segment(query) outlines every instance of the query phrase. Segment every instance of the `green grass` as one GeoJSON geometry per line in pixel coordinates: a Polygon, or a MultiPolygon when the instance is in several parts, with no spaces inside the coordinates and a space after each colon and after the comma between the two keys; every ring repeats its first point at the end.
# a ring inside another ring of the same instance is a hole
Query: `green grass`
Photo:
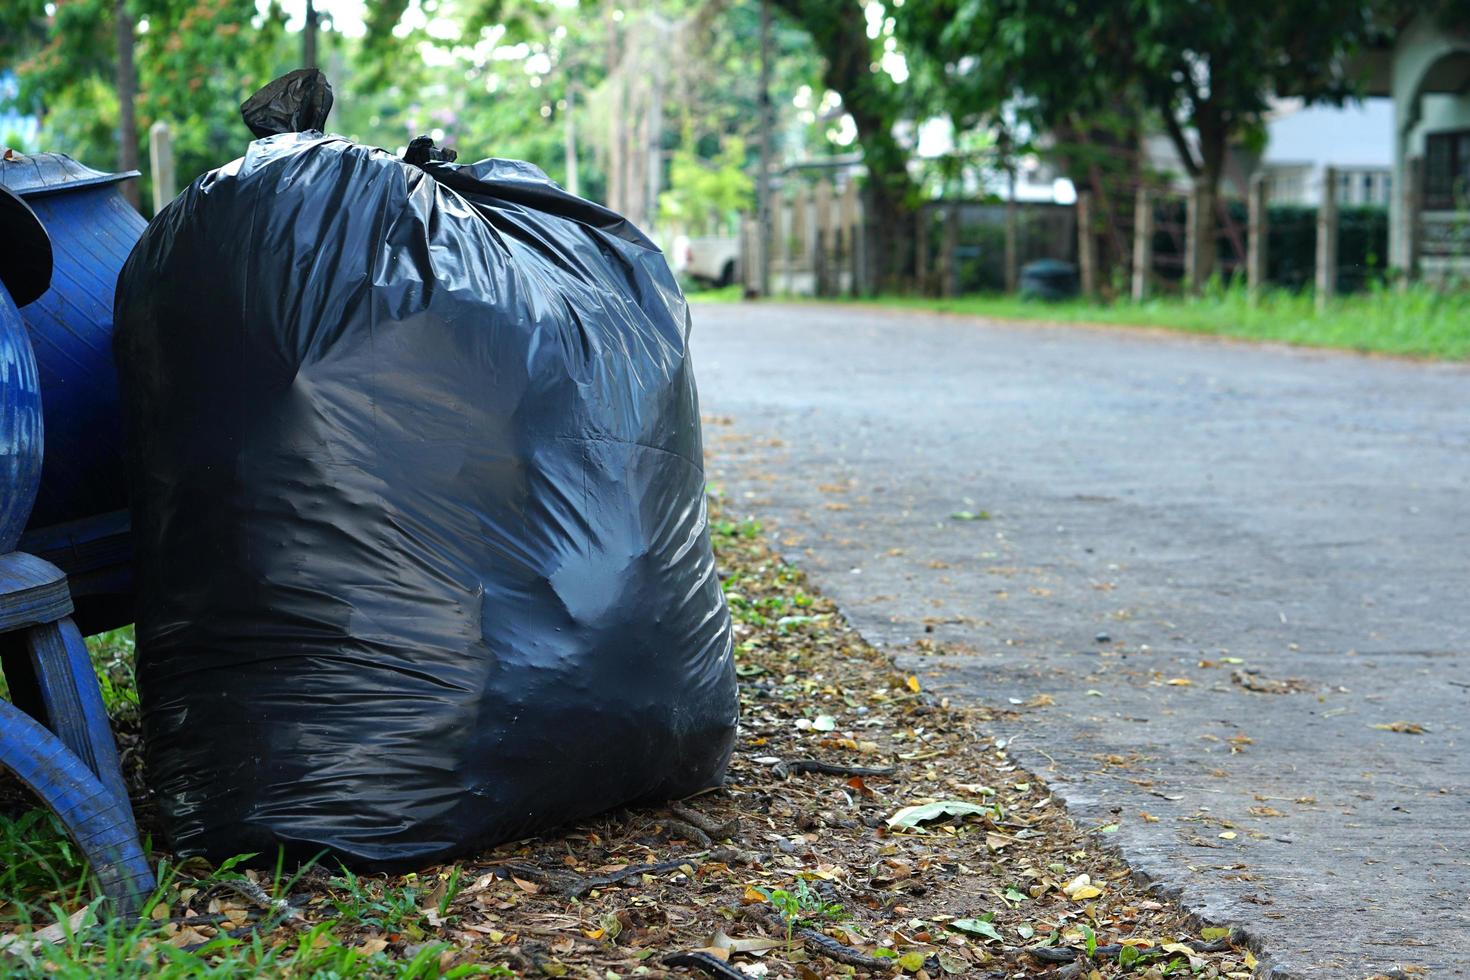
{"type": "Polygon", "coordinates": [[[686,299],[692,304],[715,303],[729,303],[741,301],[743,297],[743,287],[738,284],[732,284],[728,286],[705,289],[691,289],[686,291],[686,299]]]}
{"type": "MultiPolygon", "coordinates": [[[[90,637],[86,640],[106,708],[113,719],[134,717],[138,709],[138,697],[134,672],[134,633],[132,625],[90,637]]],[[[9,699],[9,689],[4,675],[0,672],[0,699],[9,699]]]]}
{"type": "MultiPolygon", "coordinates": [[[[191,861],[182,867],[159,861],[160,885],[137,922],[97,921],[90,915],[57,942],[45,944],[18,943],[0,952],[0,976],[74,978],[310,977],[407,979],[477,975],[513,976],[505,967],[474,963],[441,970],[441,956],[451,945],[435,941],[420,905],[431,896],[430,882],[411,876],[393,879],[356,876],[344,870],[332,877],[313,918],[324,915],[325,920],[298,931],[264,928],[254,935],[232,938],[222,933],[193,949],[180,948],[178,928],[167,921],[184,907],[185,888],[205,891],[241,874],[228,861],[213,870],[191,861]],[[359,945],[364,934],[391,933],[415,945],[402,955],[367,951],[359,945]]],[[[0,809],[0,945],[12,931],[41,929],[63,921],[91,904],[98,892],[87,863],[54,814],[40,808],[0,809]]],[[[114,720],[135,720],[138,708],[132,627],[87,639],[105,702],[114,720]]],[[[273,897],[286,896],[297,882],[278,874],[260,882],[273,897]]],[[[456,868],[437,903],[442,916],[460,884],[456,868]]],[[[0,677],[0,698],[7,693],[0,677]]]]}
{"type": "Polygon", "coordinates": [[[1006,295],[980,295],[943,299],[889,295],[869,301],[886,307],[938,311],[1003,319],[1156,327],[1181,331],[1301,345],[1451,360],[1470,358],[1470,291],[1443,292],[1422,285],[1401,292],[1388,286],[1337,299],[1324,314],[1317,314],[1311,294],[1271,291],[1256,305],[1249,304],[1244,288],[1215,289],[1198,298],[1160,298],[1141,303],[1122,301],[1110,304],[1080,301],[1047,303],[1006,295]]]}

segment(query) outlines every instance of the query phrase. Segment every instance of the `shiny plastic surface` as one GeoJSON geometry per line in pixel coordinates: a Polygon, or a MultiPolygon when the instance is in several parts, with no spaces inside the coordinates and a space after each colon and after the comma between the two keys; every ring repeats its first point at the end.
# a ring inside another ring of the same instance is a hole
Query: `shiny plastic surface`
{"type": "Polygon", "coordinates": [[[28,519],[39,487],[43,448],[43,420],[37,369],[24,325],[5,285],[0,282],[0,555],[13,550],[28,519]]]}
{"type": "Polygon", "coordinates": [[[0,183],[23,197],[49,232],[54,252],[54,268],[49,289],[21,312],[31,338],[43,393],[46,437],[41,489],[28,526],[33,529],[116,511],[127,507],[122,469],[122,439],[116,375],[112,357],[113,297],[119,271],[146,222],[123,198],[115,185],[137,173],[111,174],[93,170],[62,154],[42,153],[0,159],[0,183]]]}
{"type": "Polygon", "coordinates": [[[254,141],[243,158],[199,179],[153,221],[119,280],[116,346],[129,429],[139,596],[139,668],[151,780],[173,845],[181,854],[320,853],[378,869],[419,866],[492,842],[516,839],[619,804],[684,796],[721,782],[738,715],[729,624],[708,535],[697,399],[687,349],[688,309],[661,254],[620,216],[567,194],[532,167],[510,161],[412,166],[385,152],[312,131],[254,141]]]}

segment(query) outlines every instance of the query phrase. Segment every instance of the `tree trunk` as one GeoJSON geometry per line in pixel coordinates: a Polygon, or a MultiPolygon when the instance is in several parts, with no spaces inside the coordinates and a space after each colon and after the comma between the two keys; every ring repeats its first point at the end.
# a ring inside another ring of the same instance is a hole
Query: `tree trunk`
{"type": "Polygon", "coordinates": [[[1198,196],[1199,216],[1194,228],[1195,240],[1192,244],[1197,254],[1197,281],[1192,285],[1196,291],[1203,287],[1215,273],[1217,265],[1217,244],[1219,186],[1224,168],[1229,128],[1221,111],[1210,102],[1201,102],[1195,113],[1194,121],[1199,143],[1199,167],[1194,176],[1195,189],[1198,196]]]}
{"type": "Polygon", "coordinates": [[[841,96],[844,108],[854,121],[868,174],[866,190],[866,251],[871,278],[880,290],[898,288],[911,269],[908,230],[913,227],[912,201],[916,189],[907,171],[908,153],[894,138],[892,129],[900,114],[900,101],[884,76],[872,70],[873,52],[867,33],[864,5],[852,2],[834,3],[829,0],[774,0],[776,6],[807,30],[825,61],[823,83],[841,96]]]}
{"type": "Polygon", "coordinates": [[[614,18],[614,5],[611,0],[607,0],[605,7],[606,46],[605,61],[608,104],[606,108],[607,122],[606,207],[622,214],[626,203],[624,196],[624,152],[626,120],[621,60],[623,56],[617,22],[614,18]]]}
{"type": "Polygon", "coordinates": [[[870,166],[865,227],[869,279],[879,292],[892,291],[901,287],[905,275],[910,266],[911,240],[899,232],[904,229],[912,228],[914,224],[912,209],[908,206],[906,188],[897,188],[880,174],[875,177],[870,166]]]}
{"type": "Polygon", "coordinates": [[[578,158],[575,121],[575,85],[569,85],[566,92],[563,142],[565,169],[565,188],[572,195],[580,195],[578,164],[578,158]]]}
{"type": "Polygon", "coordinates": [[[306,68],[317,68],[317,37],[318,17],[313,0],[306,0],[303,33],[303,53],[302,66],[306,68]]]}
{"type": "MultiPolygon", "coordinates": [[[[117,52],[115,87],[119,105],[118,146],[118,168],[125,172],[139,169],[139,152],[135,104],[136,100],[136,80],[134,62],[135,25],[124,0],[115,0],[115,21],[117,52]]],[[[121,183],[120,189],[126,200],[135,208],[139,208],[141,199],[138,181],[129,180],[121,183]]]]}

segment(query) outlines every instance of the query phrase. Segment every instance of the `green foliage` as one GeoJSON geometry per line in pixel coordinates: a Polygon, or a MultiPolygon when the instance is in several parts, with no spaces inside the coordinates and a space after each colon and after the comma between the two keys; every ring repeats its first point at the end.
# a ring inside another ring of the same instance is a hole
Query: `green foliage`
{"type": "MultiPolygon", "coordinates": [[[[166,120],[173,130],[175,161],[180,184],[238,155],[248,135],[238,118],[237,105],[287,62],[283,14],[275,4],[260,15],[253,0],[134,0],[126,7],[136,22],[132,36],[137,92],[135,100],[137,132],[123,135],[140,147],[145,190],[150,181],[146,160],[148,126],[166,120]]],[[[45,4],[29,0],[0,12],[0,67],[13,69],[20,83],[11,108],[37,115],[42,123],[36,146],[24,149],[65,152],[99,169],[118,169],[120,104],[116,82],[118,37],[115,0],[73,0],[56,4],[54,16],[45,14],[45,4]]]]}
{"type": "Polygon", "coordinates": [[[808,884],[807,880],[798,878],[791,890],[756,888],[780,914],[786,924],[788,942],[796,927],[817,925],[825,921],[840,921],[850,917],[841,904],[827,900],[808,884]]]}
{"type": "Polygon", "coordinates": [[[679,225],[691,235],[706,235],[726,232],[737,215],[753,206],[754,183],[745,171],[746,165],[745,144],[741,138],[733,136],[726,139],[715,157],[707,160],[699,157],[692,148],[682,147],[674,152],[670,166],[670,188],[660,196],[659,205],[661,219],[679,225]]]}
{"type": "Polygon", "coordinates": [[[135,672],[135,649],[134,628],[130,625],[90,637],[86,641],[97,676],[104,703],[109,714],[114,719],[133,719],[137,717],[139,702],[135,672]]]}
{"type": "Polygon", "coordinates": [[[898,23],[899,38],[917,65],[926,91],[936,93],[961,126],[1002,116],[1002,110],[1042,131],[1088,129],[1098,114],[1150,112],[1174,141],[1187,171],[1216,183],[1230,142],[1259,133],[1259,119],[1272,95],[1294,95],[1310,101],[1341,101],[1351,90],[1340,69],[1344,56],[1373,37],[1378,28],[1374,4],[1343,5],[1332,0],[1246,0],[1225,4],[1180,3],[1175,0],[1147,0],[1126,4],[1078,4],[1071,0],[909,0],[898,23]],[[1193,128],[1197,141],[1186,140],[1184,130],[1193,128]]]}
{"type": "Polygon", "coordinates": [[[50,904],[81,905],[90,893],[90,872],[83,856],[74,846],[56,815],[48,810],[34,809],[25,811],[9,820],[0,815],[0,854],[5,856],[0,863],[0,929],[7,925],[28,923],[31,909],[46,909],[50,904]]]}
{"type": "MultiPolygon", "coordinates": [[[[161,867],[159,888],[145,905],[140,920],[130,923],[87,917],[55,944],[15,945],[3,956],[7,976],[83,978],[172,978],[253,976],[414,979],[439,977],[514,976],[506,967],[469,963],[441,973],[440,956],[450,945],[442,942],[417,943],[427,937],[419,904],[425,889],[413,883],[390,885],[376,878],[364,879],[345,871],[331,881],[330,904],[339,915],[299,932],[286,941],[265,921],[253,935],[234,938],[222,932],[187,949],[172,945],[168,916],[182,886],[203,890],[243,877],[236,869],[244,855],[199,876],[166,863],[161,867]],[[354,945],[364,928],[396,933],[417,942],[402,959],[354,945]]],[[[96,891],[87,867],[52,813],[34,809],[0,821],[0,933],[17,924],[36,928],[67,920],[72,910],[84,908],[96,891]]],[[[279,874],[267,890],[274,899],[290,894],[298,879],[282,880],[279,874]]],[[[441,916],[459,888],[457,873],[448,881],[439,905],[441,916]]]]}

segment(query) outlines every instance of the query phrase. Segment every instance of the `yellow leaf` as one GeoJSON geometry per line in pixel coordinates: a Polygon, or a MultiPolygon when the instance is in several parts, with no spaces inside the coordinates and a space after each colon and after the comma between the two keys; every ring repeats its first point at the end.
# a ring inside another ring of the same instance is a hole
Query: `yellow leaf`
{"type": "Polygon", "coordinates": [[[1255,969],[1259,963],[1256,958],[1250,950],[1246,950],[1244,956],[1244,965],[1249,969],[1255,969]]]}
{"type": "Polygon", "coordinates": [[[767,901],[767,897],[764,893],[752,886],[747,886],[742,898],[742,903],[748,905],[760,904],[767,901]]]}
{"type": "Polygon", "coordinates": [[[731,952],[728,947],[720,946],[712,946],[694,950],[697,953],[705,953],[723,962],[728,962],[731,952]]]}
{"type": "Polygon", "coordinates": [[[600,940],[605,935],[606,930],[600,927],[592,930],[583,930],[583,934],[589,939],[594,940],[600,940]]]}
{"type": "Polygon", "coordinates": [[[1419,735],[1426,733],[1427,729],[1420,724],[1404,721],[1397,721],[1387,724],[1377,724],[1370,727],[1374,729],[1398,733],[1419,735]]]}
{"type": "Polygon", "coordinates": [[[1139,815],[1145,822],[1150,824],[1159,822],[1159,818],[1146,811],[1140,811],[1139,815]]]}
{"type": "Polygon", "coordinates": [[[1082,901],[1098,897],[1103,894],[1102,889],[1092,883],[1089,875],[1081,874],[1065,885],[1062,890],[1067,897],[1075,901],[1082,901]]]}
{"type": "Polygon", "coordinates": [[[1188,678],[1181,677],[1168,680],[1166,683],[1171,686],[1191,686],[1193,682],[1188,678]]]}
{"type": "Polygon", "coordinates": [[[1233,831],[1227,831],[1221,833],[1218,835],[1220,839],[1229,840],[1233,840],[1237,838],[1237,833],[1233,831]]]}
{"type": "Polygon", "coordinates": [[[906,685],[912,692],[917,693],[921,692],[921,685],[916,675],[910,675],[906,680],[906,685]]]}
{"type": "Polygon", "coordinates": [[[907,953],[899,958],[899,964],[904,970],[912,973],[921,970],[927,957],[924,953],[915,951],[907,953]]]}

